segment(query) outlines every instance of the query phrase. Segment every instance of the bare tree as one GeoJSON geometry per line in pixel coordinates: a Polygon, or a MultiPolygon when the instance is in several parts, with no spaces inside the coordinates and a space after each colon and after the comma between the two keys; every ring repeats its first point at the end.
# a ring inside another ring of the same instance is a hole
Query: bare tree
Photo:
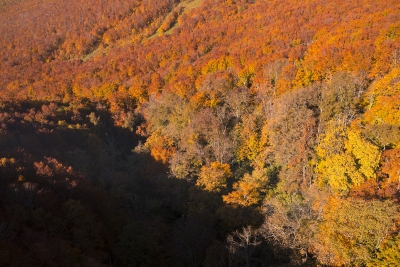
{"type": "Polygon", "coordinates": [[[233,234],[228,236],[227,241],[227,248],[230,253],[229,262],[229,266],[232,266],[234,257],[231,256],[236,256],[236,259],[240,262],[241,266],[250,267],[253,260],[256,260],[252,256],[255,249],[261,242],[260,238],[261,236],[257,230],[253,230],[251,226],[247,226],[240,231],[236,230],[233,234]]]}

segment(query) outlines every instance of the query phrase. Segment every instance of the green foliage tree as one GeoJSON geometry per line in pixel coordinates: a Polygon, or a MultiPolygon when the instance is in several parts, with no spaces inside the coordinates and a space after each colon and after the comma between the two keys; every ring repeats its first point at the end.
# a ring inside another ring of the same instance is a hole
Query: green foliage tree
{"type": "Polygon", "coordinates": [[[383,245],[382,245],[377,253],[377,257],[373,259],[370,263],[367,264],[368,267],[376,266],[389,267],[394,266],[398,266],[400,263],[400,245],[399,234],[396,235],[391,237],[384,241],[383,245]]]}

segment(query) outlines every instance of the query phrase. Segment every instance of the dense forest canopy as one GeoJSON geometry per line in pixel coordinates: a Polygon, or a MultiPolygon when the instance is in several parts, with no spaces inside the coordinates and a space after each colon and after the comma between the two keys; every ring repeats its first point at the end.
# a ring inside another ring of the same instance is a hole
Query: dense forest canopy
{"type": "Polygon", "coordinates": [[[292,1],[286,0],[86,0],[3,0],[0,6],[0,266],[335,266],[400,266],[400,2],[396,0],[378,1],[363,0],[353,1],[323,0],[292,1]]]}

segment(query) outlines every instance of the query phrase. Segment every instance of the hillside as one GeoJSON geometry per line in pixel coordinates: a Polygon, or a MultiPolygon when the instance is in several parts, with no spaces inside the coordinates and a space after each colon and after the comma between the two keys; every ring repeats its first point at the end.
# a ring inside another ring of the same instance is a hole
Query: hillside
{"type": "Polygon", "coordinates": [[[0,265],[11,266],[233,266],[400,266],[399,162],[400,150],[400,4],[397,0],[369,1],[310,0],[306,1],[218,0],[106,0],[96,1],[60,0],[0,1],[0,148],[1,207],[0,212],[0,265]]]}

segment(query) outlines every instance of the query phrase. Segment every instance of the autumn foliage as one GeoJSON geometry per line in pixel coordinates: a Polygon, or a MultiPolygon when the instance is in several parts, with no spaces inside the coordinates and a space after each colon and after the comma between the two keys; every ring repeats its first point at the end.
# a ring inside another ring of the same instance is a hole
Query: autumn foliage
{"type": "Polygon", "coordinates": [[[397,0],[378,1],[365,0],[355,1],[320,0],[300,1],[220,0],[50,1],[0,1],[0,241],[0,265],[67,266],[276,266],[280,265],[339,266],[399,266],[400,136],[400,4],[397,0]]]}

